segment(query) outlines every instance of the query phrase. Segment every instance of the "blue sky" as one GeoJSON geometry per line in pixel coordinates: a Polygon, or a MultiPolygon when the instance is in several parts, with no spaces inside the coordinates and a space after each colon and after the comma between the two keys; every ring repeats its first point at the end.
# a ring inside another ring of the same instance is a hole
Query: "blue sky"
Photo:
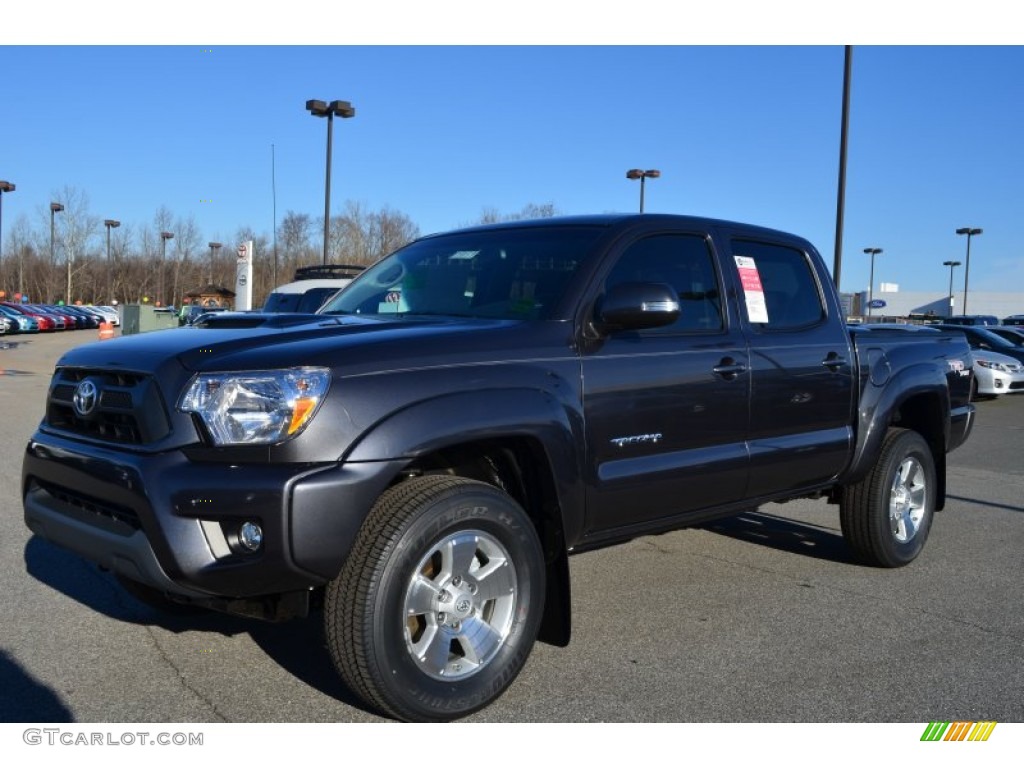
{"type": "MultiPolygon", "coordinates": [[[[530,203],[550,203],[565,214],[636,210],[639,186],[624,177],[628,168],[658,168],[663,176],[646,184],[646,210],[730,218],[796,232],[814,241],[830,266],[833,259],[843,63],[843,45],[755,46],[414,46],[154,45],[141,47],[38,45],[12,47],[2,34],[3,55],[0,177],[18,185],[3,201],[4,234],[20,215],[47,222],[47,204],[67,184],[88,193],[91,213],[141,227],[164,205],[177,216],[193,215],[205,238],[230,242],[242,224],[269,235],[275,221],[270,169],[273,150],[278,222],[287,210],[323,215],[326,122],[304,111],[307,98],[350,100],[357,117],[335,121],[331,209],[338,212],[347,200],[404,212],[426,233],[472,223],[486,207],[510,214],[530,203]]],[[[876,282],[899,283],[900,289],[945,292],[950,276],[944,260],[963,260],[966,240],[953,234],[957,226],[983,227],[985,234],[972,241],[970,290],[1024,291],[1024,88],[1024,47],[857,45],[854,51],[842,289],[865,290],[868,282],[868,245],[885,249],[875,262],[876,282]]]]}

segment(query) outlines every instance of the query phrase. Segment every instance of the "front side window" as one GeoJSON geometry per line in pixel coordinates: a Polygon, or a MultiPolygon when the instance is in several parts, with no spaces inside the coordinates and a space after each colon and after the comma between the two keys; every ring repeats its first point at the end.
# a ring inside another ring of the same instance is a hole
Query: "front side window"
{"type": "Polygon", "coordinates": [[[734,240],[732,244],[734,259],[739,274],[749,321],[766,330],[790,330],[816,324],[826,316],[820,289],[806,254],[792,247],[747,240],[734,240]]]}
{"type": "Polygon", "coordinates": [[[707,241],[703,236],[674,234],[645,237],[627,247],[605,280],[605,291],[617,284],[634,282],[667,284],[674,288],[680,300],[680,316],[674,324],[648,332],[659,333],[717,331],[723,328],[721,293],[718,280],[707,241]]]}
{"type": "Polygon", "coordinates": [[[572,278],[603,230],[597,227],[544,227],[492,229],[450,234],[416,241],[369,268],[319,311],[326,314],[409,315],[440,315],[502,319],[549,319],[572,278]]]}

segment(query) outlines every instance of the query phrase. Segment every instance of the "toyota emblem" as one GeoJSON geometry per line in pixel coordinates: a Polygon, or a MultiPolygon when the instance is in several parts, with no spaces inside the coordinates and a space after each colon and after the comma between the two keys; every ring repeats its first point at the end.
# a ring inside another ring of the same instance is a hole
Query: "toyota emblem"
{"type": "Polygon", "coordinates": [[[98,391],[97,387],[93,381],[86,379],[79,383],[75,390],[73,398],[73,406],[77,414],[83,417],[90,415],[95,408],[98,398],[98,391]]]}

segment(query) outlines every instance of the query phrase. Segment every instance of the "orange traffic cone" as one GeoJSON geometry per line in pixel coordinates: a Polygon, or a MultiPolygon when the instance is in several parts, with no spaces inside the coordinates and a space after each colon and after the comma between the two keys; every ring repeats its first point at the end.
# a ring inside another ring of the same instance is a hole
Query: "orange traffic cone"
{"type": "Polygon", "coordinates": [[[114,332],[112,322],[102,322],[99,327],[99,340],[110,339],[114,337],[114,332]]]}

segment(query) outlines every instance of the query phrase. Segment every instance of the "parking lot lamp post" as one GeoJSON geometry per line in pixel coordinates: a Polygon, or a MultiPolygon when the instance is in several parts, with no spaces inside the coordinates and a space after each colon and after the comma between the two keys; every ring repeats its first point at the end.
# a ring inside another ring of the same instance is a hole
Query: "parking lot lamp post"
{"type": "Polygon", "coordinates": [[[3,193],[7,192],[7,193],[15,191],[16,185],[7,181],[0,181],[0,272],[2,272],[2,203],[3,193]]]}
{"type": "Polygon", "coordinates": [[[868,313],[869,317],[872,313],[873,291],[873,284],[874,264],[875,256],[883,252],[883,249],[879,248],[865,248],[863,253],[871,255],[870,281],[869,286],[868,313]]]}
{"type": "MultiPolygon", "coordinates": [[[[50,202],[51,221],[50,254],[50,261],[52,265],[55,261],[55,221],[54,219],[55,213],[64,211],[64,206],[56,202],[50,202]]],[[[69,262],[67,279],[70,283],[70,264],[69,262]]],[[[70,292],[70,285],[68,289],[70,292]]]]}
{"type": "Polygon", "coordinates": [[[208,280],[208,284],[213,284],[213,275],[216,252],[218,250],[222,247],[222,243],[218,242],[210,242],[208,243],[210,250],[210,264],[208,280]]]}
{"type": "Polygon", "coordinates": [[[951,260],[943,262],[943,266],[948,266],[950,270],[948,304],[949,308],[948,316],[953,316],[953,275],[955,267],[961,265],[960,261],[951,260]]]}
{"type": "Polygon", "coordinates": [[[971,239],[972,236],[983,234],[983,230],[980,228],[963,227],[955,230],[957,235],[967,235],[967,241],[965,271],[964,293],[963,308],[961,314],[967,315],[968,284],[969,276],[970,251],[971,239]]]}
{"type": "Polygon", "coordinates": [[[162,303],[163,289],[163,275],[164,263],[166,259],[166,249],[167,241],[175,236],[172,233],[164,231],[160,233],[162,245],[161,259],[158,272],[158,290],[155,302],[158,304],[162,303]]]}
{"type": "Polygon", "coordinates": [[[103,221],[107,231],[107,296],[104,304],[108,303],[113,299],[112,278],[111,253],[111,229],[116,228],[120,226],[120,222],[116,220],[107,219],[103,221]]]}
{"type": "Polygon", "coordinates": [[[329,103],[319,100],[307,100],[306,109],[315,117],[327,117],[327,142],[326,165],[323,263],[328,264],[328,249],[330,218],[330,195],[333,117],[336,115],[343,118],[350,118],[355,116],[355,110],[348,101],[335,100],[329,103]]]}
{"type": "Polygon", "coordinates": [[[640,179],[640,212],[644,213],[644,198],[645,182],[647,178],[660,178],[661,172],[656,169],[646,170],[636,169],[632,169],[626,172],[626,179],[636,180],[640,179]]]}

